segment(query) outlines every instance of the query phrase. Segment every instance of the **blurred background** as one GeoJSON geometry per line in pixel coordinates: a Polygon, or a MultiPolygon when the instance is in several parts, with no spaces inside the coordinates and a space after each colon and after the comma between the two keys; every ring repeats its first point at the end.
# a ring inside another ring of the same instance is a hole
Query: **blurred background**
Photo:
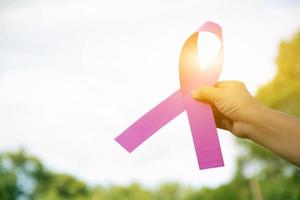
{"type": "Polygon", "coordinates": [[[179,53],[186,38],[207,20],[215,21],[223,27],[225,54],[224,68],[220,80],[239,80],[245,82],[252,94],[265,105],[300,117],[300,0],[252,0],[245,1],[197,0],[181,1],[177,0],[153,1],[127,0],[0,0],[0,200],[25,200],[29,199],[50,200],[72,199],[81,200],[91,199],[116,200],[171,200],[249,199],[253,200],[300,199],[300,170],[252,142],[239,140],[226,131],[218,130],[226,167],[199,171],[186,115],[182,114],[158,132],[130,155],[115,142],[114,138],[144,113],[168,96],[179,87],[178,68],[179,53]]]}

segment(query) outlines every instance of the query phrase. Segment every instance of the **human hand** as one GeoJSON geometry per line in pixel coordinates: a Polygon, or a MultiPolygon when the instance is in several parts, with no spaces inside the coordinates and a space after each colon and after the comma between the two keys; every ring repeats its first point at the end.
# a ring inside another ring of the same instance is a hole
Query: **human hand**
{"type": "Polygon", "coordinates": [[[230,131],[234,134],[239,137],[247,137],[246,131],[244,130],[253,116],[251,116],[258,104],[248,91],[244,83],[237,81],[223,81],[218,83],[213,87],[203,87],[192,91],[192,97],[198,100],[207,102],[211,104],[216,122],[217,127],[223,129],[230,131]]]}
{"type": "Polygon", "coordinates": [[[276,153],[288,161],[300,167],[300,130],[300,119],[268,108],[257,102],[251,95],[244,84],[238,81],[226,81],[217,83],[214,87],[204,87],[193,91],[192,95],[196,100],[205,101],[211,104],[214,114],[217,127],[230,131],[238,137],[248,138],[253,141],[276,153]]]}

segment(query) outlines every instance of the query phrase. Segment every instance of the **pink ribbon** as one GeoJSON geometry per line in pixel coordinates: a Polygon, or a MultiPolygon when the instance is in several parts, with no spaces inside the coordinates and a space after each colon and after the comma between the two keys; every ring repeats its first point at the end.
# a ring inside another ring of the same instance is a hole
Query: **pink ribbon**
{"type": "Polygon", "coordinates": [[[130,153],[162,127],[184,111],[187,111],[188,118],[192,134],[198,162],[199,168],[202,169],[224,166],[222,155],[212,110],[209,104],[204,103],[194,100],[191,96],[191,91],[202,86],[211,86],[215,84],[221,72],[223,63],[223,53],[222,30],[220,26],[212,22],[206,22],[200,27],[198,31],[191,35],[186,41],[181,51],[179,67],[181,89],[176,91],[166,99],[152,109],[130,126],[125,131],[114,139],[130,153]],[[198,33],[204,31],[215,34],[221,40],[221,47],[218,54],[212,63],[205,70],[201,70],[199,62],[197,60],[197,45],[198,33]]]}

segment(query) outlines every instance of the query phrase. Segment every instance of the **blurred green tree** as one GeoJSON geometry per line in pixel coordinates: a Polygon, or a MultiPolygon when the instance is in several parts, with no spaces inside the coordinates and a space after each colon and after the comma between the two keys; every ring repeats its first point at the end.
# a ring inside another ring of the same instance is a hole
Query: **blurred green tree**
{"type": "Polygon", "coordinates": [[[108,195],[108,199],[113,200],[151,200],[151,192],[146,190],[147,189],[142,188],[139,184],[135,183],[128,186],[112,186],[108,191],[107,189],[108,195]]]}
{"type": "Polygon", "coordinates": [[[47,181],[42,184],[41,184],[35,188],[37,189],[34,191],[34,199],[41,199],[46,200],[55,199],[59,200],[70,199],[74,199],[78,200],[85,199],[90,196],[90,192],[87,186],[84,182],[80,181],[73,177],[69,175],[61,174],[52,174],[47,181]]]}
{"type": "Polygon", "coordinates": [[[167,183],[160,185],[160,186],[156,191],[154,197],[154,199],[159,200],[181,200],[183,196],[183,188],[177,183],[167,183]]]}
{"type": "Polygon", "coordinates": [[[23,149],[15,153],[6,153],[0,154],[0,199],[2,200],[31,199],[48,200],[77,199],[75,200],[87,199],[91,194],[86,184],[69,175],[60,174],[56,174],[47,170],[37,158],[27,155],[23,149]]]}
{"type": "Polygon", "coordinates": [[[256,98],[263,103],[269,107],[278,110],[300,117],[300,32],[289,41],[285,41],[281,42],[278,55],[276,59],[277,67],[277,72],[274,79],[267,84],[263,86],[257,91],[256,98]]]}
{"type": "Polygon", "coordinates": [[[38,159],[29,156],[25,154],[23,150],[18,151],[20,152],[14,153],[5,153],[0,155],[0,199],[7,200],[21,198],[28,199],[32,198],[33,191],[35,187],[38,183],[37,180],[43,182],[48,174],[44,169],[41,163],[38,159]]]}

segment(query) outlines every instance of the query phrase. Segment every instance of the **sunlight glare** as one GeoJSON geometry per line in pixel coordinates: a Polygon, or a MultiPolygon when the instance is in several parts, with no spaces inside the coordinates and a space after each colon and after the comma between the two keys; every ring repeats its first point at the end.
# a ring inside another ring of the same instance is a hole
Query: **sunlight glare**
{"type": "Polygon", "coordinates": [[[198,35],[197,48],[198,46],[198,61],[202,69],[206,68],[214,60],[218,53],[221,47],[221,43],[218,37],[214,34],[207,32],[199,32],[198,35]]]}

